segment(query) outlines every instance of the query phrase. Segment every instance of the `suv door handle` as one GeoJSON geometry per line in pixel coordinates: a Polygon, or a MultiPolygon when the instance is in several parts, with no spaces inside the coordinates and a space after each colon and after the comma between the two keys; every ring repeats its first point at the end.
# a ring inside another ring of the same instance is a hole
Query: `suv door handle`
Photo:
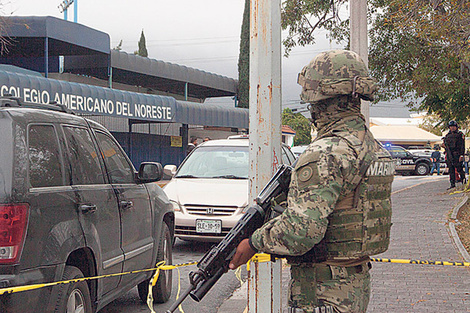
{"type": "Polygon", "coordinates": [[[129,200],[121,200],[120,203],[120,208],[124,210],[131,209],[133,206],[133,202],[129,200]]]}
{"type": "Polygon", "coordinates": [[[97,210],[97,206],[93,204],[82,204],[79,206],[79,210],[83,213],[86,214],[93,213],[97,210]]]}

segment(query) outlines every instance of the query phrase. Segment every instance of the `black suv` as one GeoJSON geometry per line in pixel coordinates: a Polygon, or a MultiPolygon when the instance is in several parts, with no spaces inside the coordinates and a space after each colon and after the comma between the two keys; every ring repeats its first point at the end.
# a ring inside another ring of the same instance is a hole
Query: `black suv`
{"type": "MultiPolygon", "coordinates": [[[[0,98],[0,220],[0,288],[44,283],[151,268],[159,261],[163,260],[170,264],[172,260],[172,245],[174,230],[174,210],[165,193],[155,182],[161,179],[163,171],[160,163],[144,162],[137,173],[128,157],[114,138],[104,127],[93,121],[68,113],[64,106],[25,103],[13,98],[0,98]]],[[[149,272],[78,282],[0,296],[0,312],[95,312],[138,284],[139,296],[146,302],[149,278],[153,274],[149,272]]],[[[155,302],[165,302],[171,295],[171,272],[164,271],[153,289],[155,302]]]]}
{"type": "Polygon", "coordinates": [[[422,176],[428,175],[432,166],[432,163],[429,156],[421,156],[414,154],[400,146],[385,145],[385,149],[389,151],[393,159],[397,160],[396,161],[395,172],[406,175],[409,174],[414,174],[422,176]]]}

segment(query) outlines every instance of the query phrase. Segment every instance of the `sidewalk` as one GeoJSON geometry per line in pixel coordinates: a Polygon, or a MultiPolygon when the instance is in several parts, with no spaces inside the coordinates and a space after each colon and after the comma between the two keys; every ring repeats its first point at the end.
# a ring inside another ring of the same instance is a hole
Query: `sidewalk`
{"type": "MultiPolygon", "coordinates": [[[[466,267],[383,263],[373,262],[373,267],[371,271],[372,281],[372,294],[367,313],[395,313],[414,312],[439,313],[443,312],[450,313],[470,312],[470,269],[466,267]]],[[[447,226],[447,218],[462,198],[462,194],[450,195],[446,190],[449,184],[447,179],[441,179],[432,181],[392,194],[393,211],[391,241],[389,250],[385,253],[376,257],[399,259],[409,259],[435,261],[470,262],[463,259],[455,245],[447,226]]],[[[230,297],[219,309],[218,313],[243,313],[246,306],[246,283],[230,297]]],[[[285,269],[283,275],[283,290],[287,290],[289,274],[289,269],[285,269]]],[[[285,294],[283,300],[283,306],[286,307],[285,294]]]]}

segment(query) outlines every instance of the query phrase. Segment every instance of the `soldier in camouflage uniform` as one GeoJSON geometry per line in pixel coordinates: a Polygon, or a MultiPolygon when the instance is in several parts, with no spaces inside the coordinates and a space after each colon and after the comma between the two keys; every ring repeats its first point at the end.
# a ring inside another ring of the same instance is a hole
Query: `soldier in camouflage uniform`
{"type": "Polygon", "coordinates": [[[298,160],[293,171],[287,199],[287,207],[283,214],[267,222],[248,239],[241,242],[229,267],[233,269],[248,261],[256,251],[286,256],[291,266],[291,278],[289,298],[289,312],[352,312],[357,313],[366,312],[370,294],[369,256],[383,252],[388,248],[391,223],[391,184],[393,180],[394,164],[390,156],[372,136],[360,111],[360,99],[371,100],[376,88],[374,81],[369,77],[367,68],[358,55],[350,51],[337,50],[319,54],[299,74],[298,83],[303,87],[301,98],[309,104],[313,121],[319,134],[298,160]]]}

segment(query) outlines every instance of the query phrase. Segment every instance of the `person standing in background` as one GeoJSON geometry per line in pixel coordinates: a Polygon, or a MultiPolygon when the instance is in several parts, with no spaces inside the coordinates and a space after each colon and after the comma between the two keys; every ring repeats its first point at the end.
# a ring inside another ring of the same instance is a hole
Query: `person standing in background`
{"type": "Polygon", "coordinates": [[[437,175],[440,175],[440,162],[441,154],[439,150],[440,150],[440,146],[439,145],[435,145],[434,148],[435,152],[434,150],[431,155],[432,167],[430,173],[431,177],[433,174],[435,168],[437,171],[437,175]]]}
{"type": "Polygon", "coordinates": [[[446,161],[449,168],[450,183],[450,187],[448,189],[454,188],[456,182],[466,182],[465,174],[463,169],[463,165],[465,150],[465,143],[464,136],[462,132],[458,130],[458,125],[456,121],[453,120],[448,123],[449,128],[449,132],[444,138],[444,142],[446,154],[446,161]],[[456,171],[460,177],[456,181],[456,171]]]}
{"type": "Polygon", "coordinates": [[[197,137],[191,137],[190,142],[187,147],[186,155],[189,155],[194,149],[197,145],[197,137]]]}

